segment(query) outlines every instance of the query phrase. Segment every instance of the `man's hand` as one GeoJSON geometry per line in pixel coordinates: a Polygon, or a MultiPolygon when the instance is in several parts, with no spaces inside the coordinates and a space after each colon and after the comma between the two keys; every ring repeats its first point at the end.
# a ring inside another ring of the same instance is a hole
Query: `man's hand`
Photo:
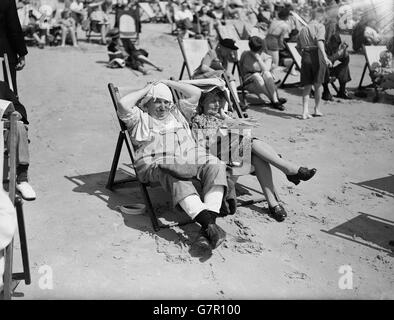
{"type": "Polygon", "coordinates": [[[16,66],[16,70],[18,71],[22,70],[25,66],[25,56],[19,56],[18,58],[18,62],[16,66]]]}

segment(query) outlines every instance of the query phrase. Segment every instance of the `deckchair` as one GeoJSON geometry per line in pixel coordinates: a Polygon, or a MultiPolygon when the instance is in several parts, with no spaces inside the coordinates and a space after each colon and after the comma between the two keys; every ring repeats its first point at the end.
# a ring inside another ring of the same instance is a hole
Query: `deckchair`
{"type": "Polygon", "coordinates": [[[237,61],[233,64],[232,73],[234,76],[236,69],[238,73],[239,85],[240,90],[241,88],[243,102],[246,104],[246,93],[243,84],[243,78],[239,65],[239,61],[241,57],[243,52],[250,50],[248,42],[250,41],[246,40],[237,40],[236,44],[238,48],[237,53],[237,61]]]}
{"type": "Polygon", "coordinates": [[[131,41],[135,43],[139,40],[140,29],[140,25],[138,7],[136,11],[131,10],[123,11],[119,11],[118,14],[117,18],[118,20],[117,24],[119,28],[120,38],[123,39],[131,39],[131,41]]]}
{"type": "Polygon", "coordinates": [[[292,63],[288,69],[287,72],[280,85],[280,88],[293,87],[300,86],[300,82],[299,82],[288,84],[285,83],[292,70],[295,65],[298,70],[301,70],[301,56],[296,48],[297,43],[289,42],[285,42],[285,44],[286,48],[291,56],[292,60],[293,60],[292,63]]]}
{"type": "MultiPolygon", "coordinates": [[[[120,130],[116,147],[106,188],[112,191],[116,186],[131,182],[137,182],[139,186],[145,202],[147,211],[151,220],[152,226],[155,232],[159,231],[163,227],[167,226],[160,225],[154,211],[153,206],[148,193],[147,188],[150,184],[142,183],[138,178],[137,171],[135,171],[135,176],[130,178],[121,180],[115,181],[115,177],[123,144],[126,144],[127,150],[132,163],[134,164],[135,155],[133,146],[131,141],[125,124],[118,117],[118,121],[120,126],[120,130]]],[[[118,105],[120,100],[119,89],[109,82],[108,88],[115,111],[117,113],[118,105]]]]}
{"type": "Polygon", "coordinates": [[[2,58],[0,55],[0,61],[2,68],[1,67],[2,72],[0,72],[0,80],[6,82],[11,90],[14,91],[11,75],[10,70],[9,64],[8,57],[6,53],[5,52],[2,58]]]}
{"type": "Polygon", "coordinates": [[[179,78],[180,81],[182,79],[185,68],[186,68],[187,73],[190,80],[195,69],[197,69],[201,62],[203,58],[209,50],[210,48],[209,42],[205,39],[198,39],[200,40],[192,39],[183,39],[180,37],[178,37],[178,41],[184,60],[179,78]]]}
{"type": "MultiPolygon", "coordinates": [[[[239,40],[237,41],[236,42],[236,46],[238,47],[237,54],[237,62],[233,64],[232,73],[233,75],[237,69],[238,73],[239,72],[239,68],[238,61],[239,61],[241,56],[242,56],[242,53],[248,50],[250,50],[248,42],[250,41],[246,40],[239,40]]],[[[240,84],[242,84],[242,80],[239,73],[240,84]]]]}
{"type": "Polygon", "coordinates": [[[379,63],[380,55],[381,52],[386,50],[386,46],[365,46],[367,45],[363,46],[363,51],[366,61],[359,84],[358,89],[359,91],[363,90],[367,88],[373,88],[375,92],[375,95],[373,99],[373,102],[377,102],[379,99],[379,94],[378,90],[379,86],[375,81],[375,80],[371,75],[373,70],[372,69],[372,65],[375,61],[379,63]],[[370,75],[370,76],[372,83],[366,86],[362,85],[367,68],[368,68],[370,75]]]}
{"type": "MultiPolygon", "coordinates": [[[[184,60],[179,80],[183,80],[182,79],[185,67],[188,74],[189,79],[191,79],[194,70],[200,65],[203,58],[208,51],[208,50],[212,49],[213,45],[211,42],[205,39],[203,40],[186,40],[178,37],[178,41],[184,60]]],[[[240,107],[238,103],[235,104],[235,109],[238,115],[244,117],[244,113],[242,112],[240,107]]],[[[227,85],[229,85],[228,77],[227,79],[227,85]]],[[[232,99],[235,101],[237,99],[232,99]]]]}
{"type": "Polygon", "coordinates": [[[244,22],[240,20],[236,20],[233,24],[233,26],[237,33],[240,40],[247,40],[249,37],[249,33],[247,30],[246,26],[244,22]]]}
{"type": "MultiPolygon", "coordinates": [[[[298,70],[301,70],[301,56],[296,48],[297,43],[291,42],[285,42],[285,45],[292,58],[292,63],[288,69],[287,72],[280,85],[280,88],[297,87],[301,85],[301,83],[299,82],[288,84],[285,83],[292,70],[295,65],[298,70]]],[[[330,82],[330,83],[334,90],[338,93],[339,90],[333,82],[330,82]]]]}
{"type": "Polygon", "coordinates": [[[148,2],[139,2],[139,5],[143,12],[141,14],[141,21],[150,21],[155,19],[156,18],[156,14],[154,12],[152,8],[148,2]]]}
{"type": "Polygon", "coordinates": [[[169,2],[165,1],[159,1],[159,5],[162,13],[165,17],[166,16],[167,8],[167,3],[169,2]]]}
{"type": "MultiPolygon", "coordinates": [[[[10,142],[7,152],[1,151],[0,157],[4,156],[3,171],[1,175],[3,181],[8,178],[8,192],[12,203],[16,209],[21,251],[23,268],[23,272],[17,273],[13,273],[13,254],[14,248],[13,243],[14,239],[12,239],[10,243],[5,249],[4,289],[2,296],[0,293],[0,299],[10,300],[15,289],[21,280],[25,280],[25,284],[29,285],[31,282],[26,235],[23,212],[23,202],[20,196],[16,194],[16,176],[17,142],[17,122],[21,117],[18,112],[13,112],[11,115],[9,120],[3,120],[2,118],[0,125],[1,137],[3,133],[3,127],[8,131],[10,142]]],[[[0,117],[1,119],[3,113],[1,110],[4,110],[8,107],[13,107],[11,102],[4,100],[0,100],[0,117]]]]}
{"type": "Polygon", "coordinates": [[[224,39],[229,38],[234,40],[235,41],[240,40],[240,37],[234,25],[230,20],[226,20],[226,24],[225,25],[219,24],[216,25],[215,28],[217,32],[219,39],[224,39]]]}
{"type": "MultiPolygon", "coordinates": [[[[197,69],[208,50],[212,49],[212,42],[206,39],[202,40],[185,40],[179,37],[178,38],[179,46],[182,52],[183,59],[183,63],[181,73],[178,80],[182,80],[183,73],[186,67],[186,69],[190,80],[192,78],[193,72],[196,68],[197,69]]],[[[239,104],[235,102],[234,106],[238,116],[243,117],[245,116],[239,104]]],[[[229,84],[227,76],[225,80],[228,87],[229,84]]],[[[234,99],[233,98],[234,102],[238,99],[234,99]]],[[[236,92],[233,94],[237,94],[236,92]]]]}

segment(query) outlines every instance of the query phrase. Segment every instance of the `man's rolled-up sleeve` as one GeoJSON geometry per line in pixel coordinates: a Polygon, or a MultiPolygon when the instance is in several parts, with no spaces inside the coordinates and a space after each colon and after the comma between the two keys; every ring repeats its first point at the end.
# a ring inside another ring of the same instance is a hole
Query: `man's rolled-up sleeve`
{"type": "Polygon", "coordinates": [[[325,41],[325,34],[326,34],[325,30],[325,26],[321,24],[318,24],[316,27],[316,40],[319,41],[325,41]]]}
{"type": "Polygon", "coordinates": [[[136,106],[134,106],[129,108],[128,107],[127,111],[123,111],[119,110],[117,112],[119,119],[123,121],[126,124],[127,128],[131,128],[135,126],[141,121],[141,117],[143,113],[143,111],[136,106]]]}

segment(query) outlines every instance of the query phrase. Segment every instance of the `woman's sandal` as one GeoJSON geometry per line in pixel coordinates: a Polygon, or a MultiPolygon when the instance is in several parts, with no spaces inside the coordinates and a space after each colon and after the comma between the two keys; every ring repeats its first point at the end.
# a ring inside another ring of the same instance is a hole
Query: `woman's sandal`
{"type": "Polygon", "coordinates": [[[288,180],[296,185],[298,185],[302,179],[302,181],[307,181],[312,178],[315,174],[317,170],[315,168],[311,169],[309,169],[305,167],[300,167],[297,173],[298,174],[290,175],[286,175],[286,176],[288,180]]]}

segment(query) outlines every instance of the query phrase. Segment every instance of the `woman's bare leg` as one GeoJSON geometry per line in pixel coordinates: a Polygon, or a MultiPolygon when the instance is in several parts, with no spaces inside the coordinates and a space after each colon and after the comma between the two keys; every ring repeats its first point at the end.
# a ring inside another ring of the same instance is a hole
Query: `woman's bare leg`
{"type": "Polygon", "coordinates": [[[263,192],[270,207],[274,207],[279,204],[276,199],[274,186],[273,181],[272,172],[269,164],[263,160],[256,156],[252,155],[252,164],[254,165],[257,178],[261,186],[263,192]]]}
{"type": "Polygon", "coordinates": [[[158,71],[162,71],[163,69],[160,67],[159,67],[155,64],[149,59],[146,57],[142,55],[138,55],[138,57],[137,58],[142,61],[142,62],[150,65],[157,69],[158,71]]]}
{"type": "Polygon", "coordinates": [[[68,28],[63,25],[61,27],[62,31],[61,40],[61,46],[64,47],[65,45],[66,38],[67,36],[68,28]]]}
{"type": "Polygon", "coordinates": [[[102,44],[105,44],[106,42],[106,37],[107,29],[105,24],[101,24],[100,30],[101,36],[101,40],[102,44]]]}
{"type": "Polygon", "coordinates": [[[322,85],[320,84],[314,84],[315,94],[314,93],[315,105],[315,109],[314,114],[317,115],[321,116],[323,115],[320,111],[320,106],[322,91],[322,85]]]}
{"type": "Polygon", "coordinates": [[[284,174],[289,175],[297,174],[300,167],[284,159],[279,157],[278,153],[275,151],[273,147],[266,143],[260,140],[254,140],[252,145],[252,149],[253,155],[257,157],[262,160],[271,164],[283,172],[284,174]]]}
{"type": "Polygon", "coordinates": [[[76,35],[75,29],[74,27],[71,27],[70,26],[69,31],[71,34],[72,42],[74,47],[77,47],[78,45],[76,35]]]}
{"type": "MultiPolygon", "coordinates": [[[[312,117],[309,113],[309,96],[311,91],[312,85],[305,85],[304,87],[302,96],[303,110],[302,118],[305,119],[311,118],[312,117]]],[[[315,95],[316,97],[316,92],[315,95]]]]}
{"type": "Polygon", "coordinates": [[[275,81],[271,72],[267,71],[265,72],[264,72],[262,76],[264,81],[266,92],[267,90],[269,94],[268,97],[270,98],[271,102],[275,103],[279,102],[278,98],[277,89],[275,83],[275,81]]]}
{"type": "Polygon", "coordinates": [[[144,68],[145,67],[140,66],[138,66],[138,70],[145,75],[151,74],[144,68]]]}
{"type": "Polygon", "coordinates": [[[274,101],[272,96],[270,92],[267,88],[266,84],[263,78],[260,74],[254,74],[253,77],[254,77],[254,81],[250,86],[250,92],[257,94],[262,101],[264,101],[267,96],[269,100],[271,101],[269,102],[278,102],[278,100],[274,101]]]}

